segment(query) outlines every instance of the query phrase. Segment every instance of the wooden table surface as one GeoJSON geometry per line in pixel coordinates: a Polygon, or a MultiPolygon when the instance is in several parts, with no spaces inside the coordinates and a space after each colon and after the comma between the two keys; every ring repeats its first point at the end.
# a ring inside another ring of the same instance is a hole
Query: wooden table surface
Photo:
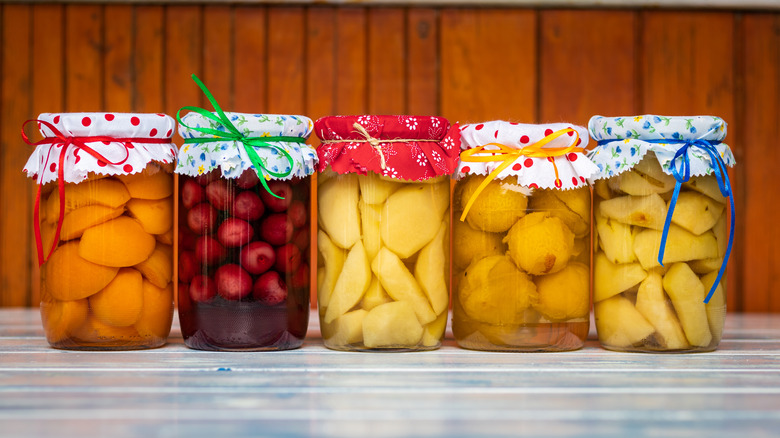
{"type": "Polygon", "coordinates": [[[304,347],[295,351],[256,353],[218,353],[186,349],[176,322],[168,346],[154,350],[122,352],[82,352],[53,350],[44,340],[37,309],[0,309],[0,437],[47,437],[202,436],[213,437],[252,436],[286,437],[309,436],[369,437],[402,436],[650,436],[741,437],[780,436],[780,315],[729,314],[724,338],[717,352],[681,355],[613,353],[599,348],[592,331],[585,349],[563,353],[484,353],[459,349],[449,335],[442,348],[433,352],[384,354],[335,352],[323,348],[315,315],[304,347]]]}

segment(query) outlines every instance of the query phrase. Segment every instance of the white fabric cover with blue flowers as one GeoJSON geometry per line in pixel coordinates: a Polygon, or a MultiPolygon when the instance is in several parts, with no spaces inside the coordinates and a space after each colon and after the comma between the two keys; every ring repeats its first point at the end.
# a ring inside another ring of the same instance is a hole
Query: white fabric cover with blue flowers
{"type": "MultiPolygon", "coordinates": [[[[632,168],[650,151],[654,152],[665,173],[673,175],[670,165],[676,153],[684,144],[679,140],[706,140],[712,142],[726,165],[730,167],[735,164],[735,159],[728,145],[721,142],[726,136],[726,122],[721,118],[712,116],[668,117],[653,115],[641,115],[628,117],[611,117],[595,116],[590,119],[589,126],[590,135],[599,143],[588,155],[599,168],[599,172],[591,177],[592,181],[617,175],[632,168]],[[650,142],[646,140],[662,140],[669,139],[671,143],[650,142]]],[[[691,168],[691,176],[699,176],[711,173],[714,165],[706,151],[693,147],[688,149],[691,168]]]]}
{"type": "MultiPolygon", "coordinates": [[[[222,176],[226,178],[238,178],[245,170],[254,168],[247,154],[243,143],[234,141],[223,142],[187,143],[180,148],[176,173],[192,176],[204,174],[217,167],[221,168],[222,176]]],[[[313,129],[313,121],[307,117],[296,115],[251,114],[229,112],[224,112],[229,120],[247,137],[261,137],[284,136],[308,138],[313,129]]],[[[318,159],[316,150],[308,144],[289,142],[272,142],[271,144],[284,148],[293,158],[293,164],[290,175],[282,179],[308,176],[314,173],[318,159]]],[[[291,168],[288,159],[274,148],[254,147],[264,166],[273,172],[285,173],[291,168]]],[[[181,119],[187,126],[208,128],[226,132],[224,126],[197,113],[191,112],[181,119]]],[[[213,136],[190,129],[179,123],[179,134],[184,138],[212,138],[213,136]]]]}

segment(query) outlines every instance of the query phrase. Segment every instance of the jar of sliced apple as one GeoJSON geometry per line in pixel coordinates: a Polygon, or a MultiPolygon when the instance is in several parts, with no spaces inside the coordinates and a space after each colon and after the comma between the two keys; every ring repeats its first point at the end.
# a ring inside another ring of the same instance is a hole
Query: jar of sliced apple
{"type": "Polygon", "coordinates": [[[600,143],[590,154],[601,170],[595,181],[594,217],[594,310],[599,339],[605,348],[622,351],[653,352],[690,352],[715,350],[722,337],[726,308],[724,271],[731,245],[728,204],[732,200],[725,167],[735,164],[733,154],[725,143],[726,123],[718,117],[668,117],[646,115],[634,117],[608,118],[597,116],[590,120],[590,132],[600,143]]]}
{"type": "Polygon", "coordinates": [[[318,299],[321,328],[325,345],[331,349],[398,351],[425,350],[439,348],[445,330],[449,305],[450,173],[454,170],[457,154],[457,129],[441,117],[391,116],[360,116],[356,117],[325,117],[315,122],[315,131],[323,143],[318,149],[321,171],[318,176],[318,299]]]}
{"type": "Polygon", "coordinates": [[[40,114],[38,122],[44,138],[25,167],[25,171],[37,178],[39,184],[36,243],[41,269],[41,304],[42,320],[48,342],[56,348],[92,350],[119,350],[157,347],[165,343],[171,327],[173,308],[173,165],[176,147],[169,140],[175,125],[171,117],[155,114],[71,113],[67,114],[40,114]]]}
{"type": "Polygon", "coordinates": [[[583,153],[588,141],[586,128],[564,124],[531,125],[492,121],[462,126],[461,156],[454,195],[453,257],[454,273],[452,330],[459,346],[469,349],[503,351],[561,351],[582,348],[588,332],[590,304],[590,227],[591,214],[590,189],[586,179],[598,169],[583,153]]]}

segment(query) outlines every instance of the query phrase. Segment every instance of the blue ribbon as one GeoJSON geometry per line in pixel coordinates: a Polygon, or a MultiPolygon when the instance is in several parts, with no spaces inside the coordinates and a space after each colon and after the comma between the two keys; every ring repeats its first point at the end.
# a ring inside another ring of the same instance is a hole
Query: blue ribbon
{"type": "MultiPolygon", "coordinates": [[[[709,155],[712,166],[721,194],[729,199],[731,208],[730,213],[730,232],[728,244],[720,270],[710,290],[705,298],[703,303],[708,303],[724,275],[733,244],[735,219],[734,204],[730,182],[727,172],[727,167],[717,150],[716,146],[720,141],[710,141],[702,139],[691,140],[673,139],[641,139],[645,142],[663,144],[682,144],[683,146],[678,149],[670,164],[670,168],[676,181],[675,186],[664,225],[658,258],[658,262],[663,266],[663,258],[669,230],[674,210],[682,184],[690,180],[690,161],[688,152],[690,148],[695,147],[704,151],[709,155]]],[[[599,145],[623,140],[611,139],[598,141],[599,145]]]]}

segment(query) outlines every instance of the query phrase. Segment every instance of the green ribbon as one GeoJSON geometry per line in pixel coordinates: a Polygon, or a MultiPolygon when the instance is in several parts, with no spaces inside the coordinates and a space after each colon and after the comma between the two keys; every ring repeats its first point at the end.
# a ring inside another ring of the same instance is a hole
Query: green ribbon
{"type": "Polygon", "coordinates": [[[242,143],[247,154],[257,173],[259,179],[266,191],[276,198],[285,199],[272,192],[266,182],[266,178],[263,173],[275,178],[285,178],[291,174],[294,166],[294,160],[284,148],[270,143],[273,142],[305,143],[307,139],[300,137],[284,136],[248,137],[238,130],[225,114],[211,93],[196,75],[192,73],[192,78],[200,88],[211,104],[214,109],[214,113],[202,108],[186,106],[179,109],[176,116],[179,123],[190,130],[213,136],[208,138],[185,138],[184,143],[238,142],[242,143]],[[290,169],[286,172],[274,172],[266,168],[262,163],[259,156],[255,150],[256,147],[275,149],[286,157],[290,165],[290,169]],[[227,130],[223,131],[209,128],[192,127],[185,124],[179,114],[184,110],[192,111],[204,117],[216,122],[227,130]]]}

